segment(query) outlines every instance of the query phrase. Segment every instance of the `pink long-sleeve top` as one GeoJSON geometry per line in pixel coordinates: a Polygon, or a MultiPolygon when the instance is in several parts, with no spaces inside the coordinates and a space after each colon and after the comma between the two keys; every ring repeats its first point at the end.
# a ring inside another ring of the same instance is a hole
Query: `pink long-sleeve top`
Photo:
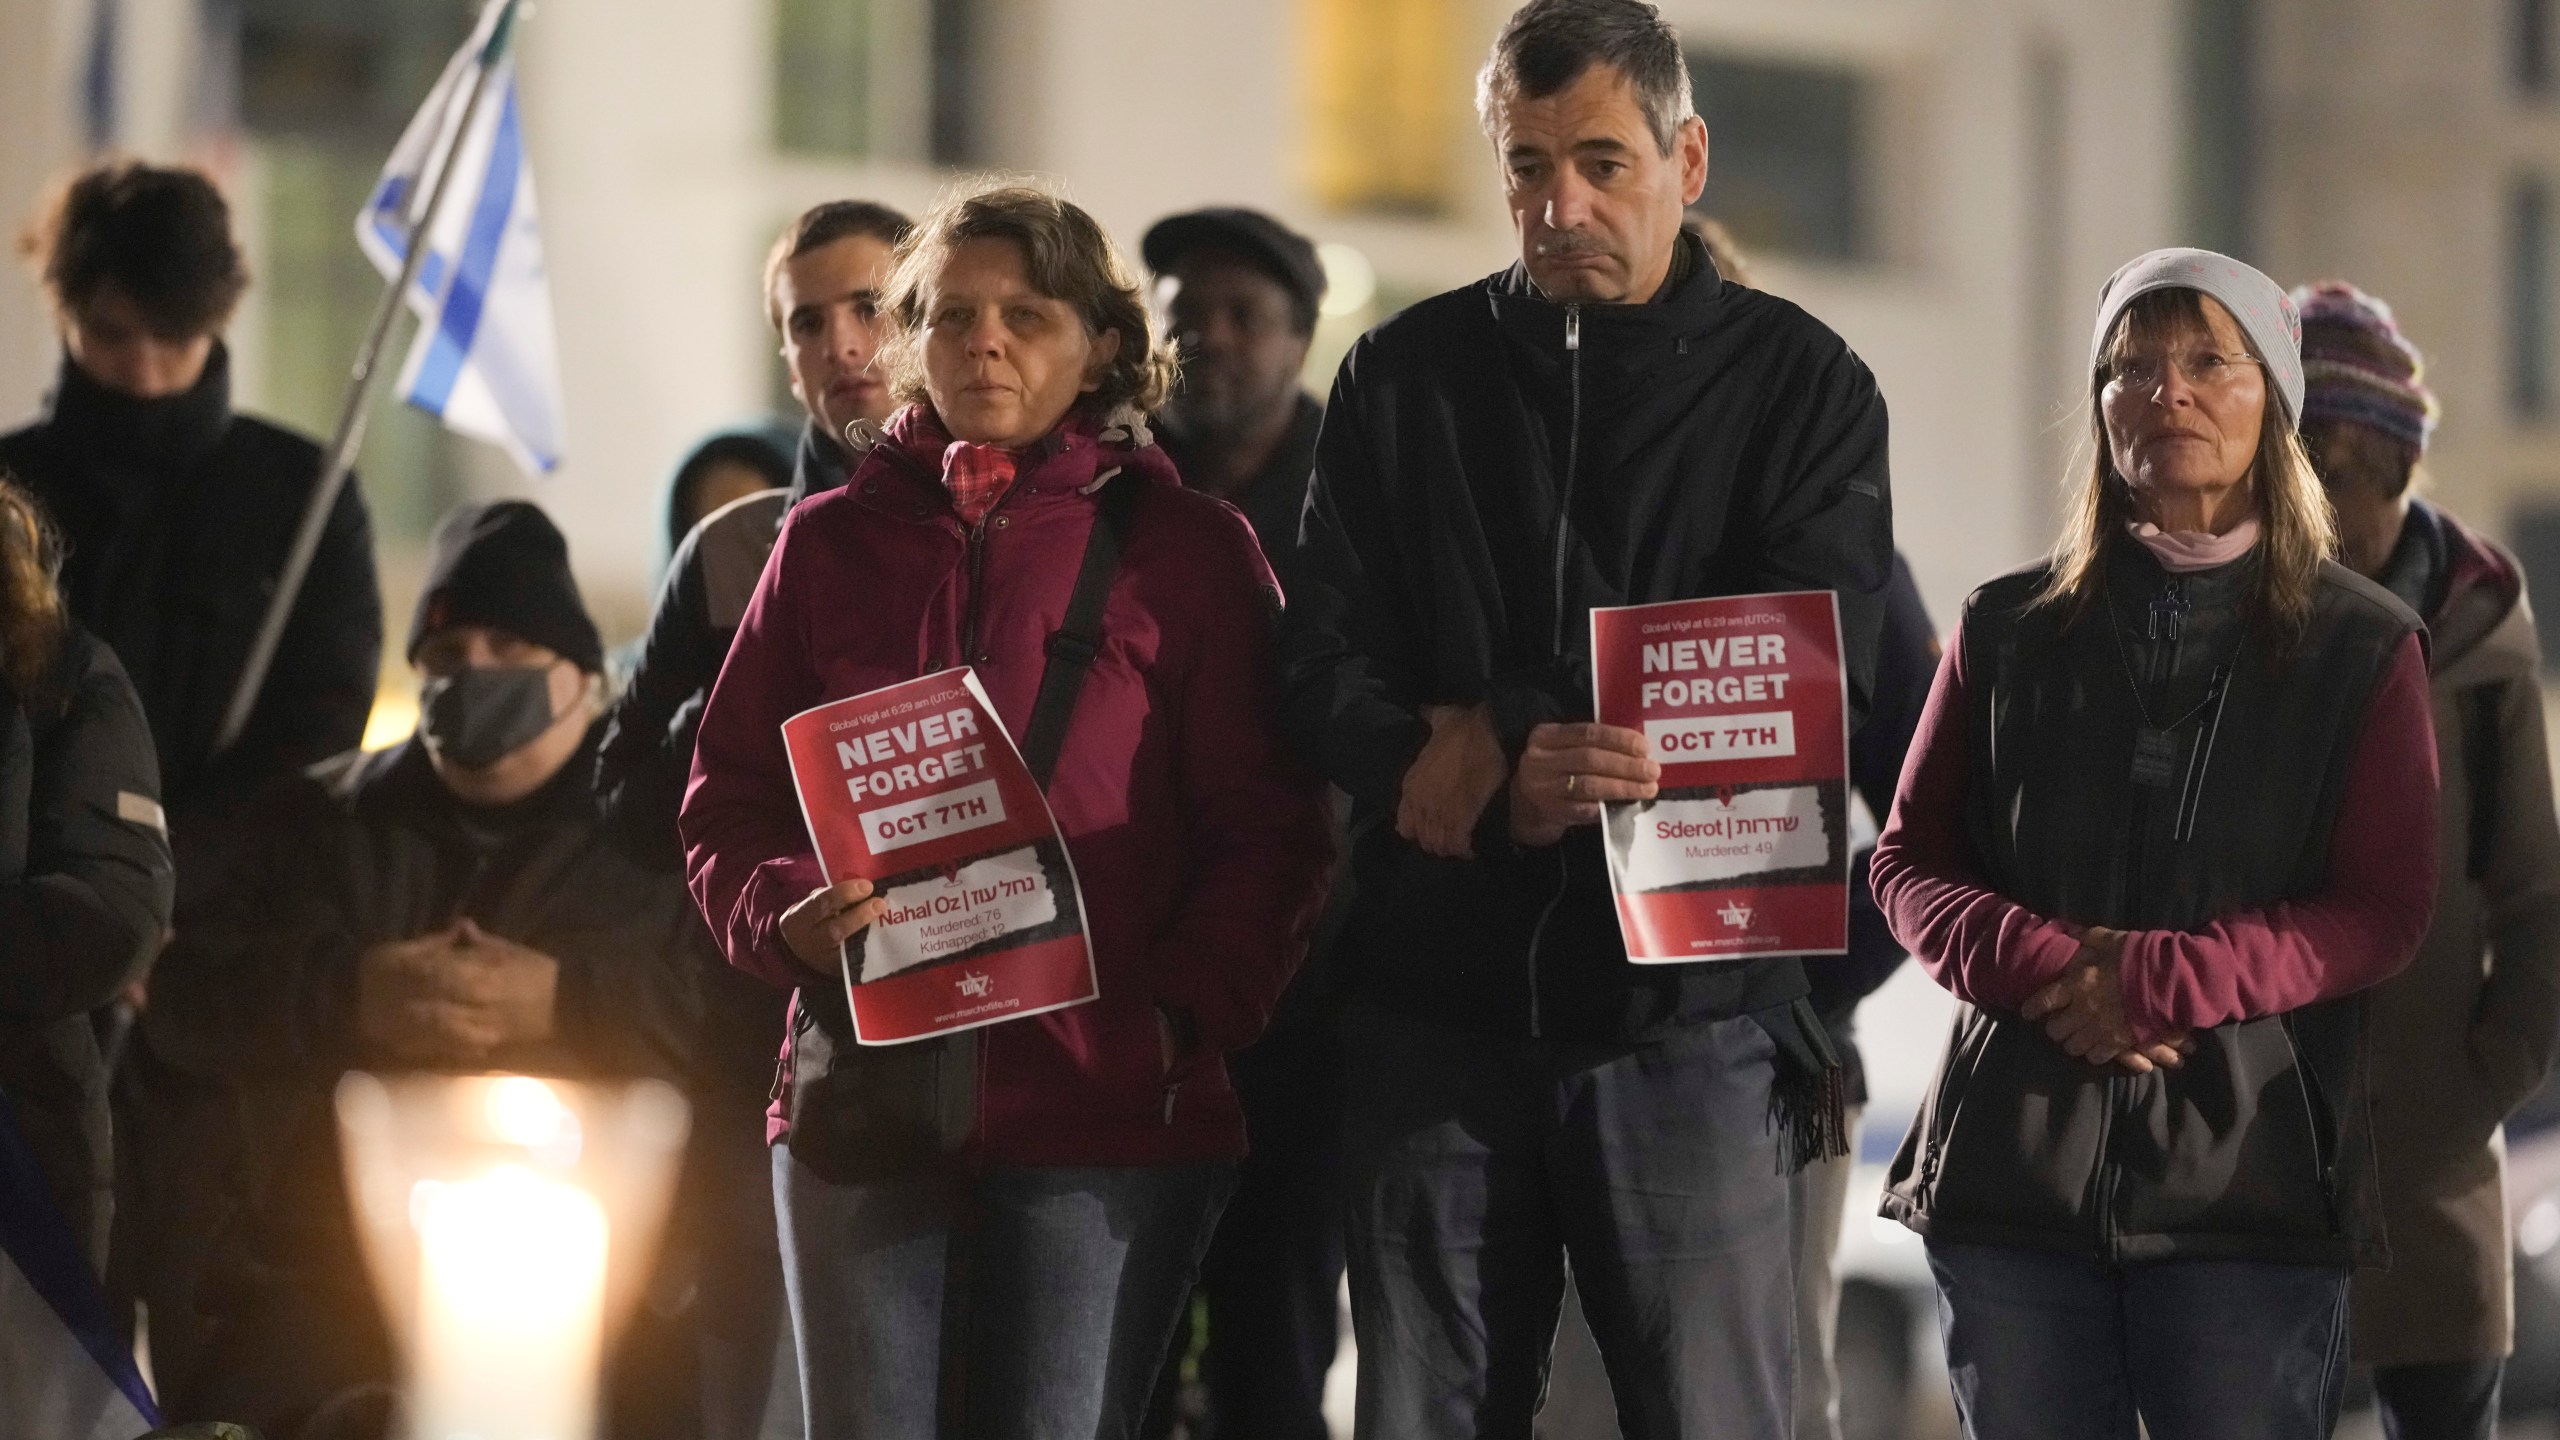
{"type": "MultiPolygon", "coordinates": [[[[2369,704],[2333,829],[2325,887],[2313,895],[2229,913],[2197,929],[2127,931],[2120,970],[2126,1018],[2142,1043],[2238,1020],[2270,1016],[2374,986],[2407,966],[2431,919],[2437,877],[2433,843],[2411,847],[2407,837],[2435,835],[2438,778],[2423,649],[2414,634],[2404,641],[2369,704]]],[[[1990,887],[1964,829],[1969,782],[1965,647],[1959,634],[1946,649],[1870,871],[1873,893],[1893,933],[1939,983],[1959,998],[1987,1009],[2012,1010],[2066,971],[2088,927],[2027,910],[1990,887]]]]}

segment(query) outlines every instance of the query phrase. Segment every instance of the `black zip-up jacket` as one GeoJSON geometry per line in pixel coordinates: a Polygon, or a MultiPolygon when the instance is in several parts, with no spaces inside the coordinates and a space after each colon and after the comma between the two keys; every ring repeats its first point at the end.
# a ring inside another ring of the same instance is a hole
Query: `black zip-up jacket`
{"type": "Polygon", "coordinates": [[[1287,726],[1307,755],[1352,797],[1356,896],[1344,938],[1364,998],[1492,1033],[1625,1042],[1785,1003],[1805,993],[1797,960],[1636,967],[1626,960],[1595,828],[1578,829],[1558,846],[1524,852],[1510,843],[1507,802],[1498,794],[1477,829],[1474,861],[1431,858],[1393,833],[1400,782],[1428,735],[1423,705],[1484,703],[1515,762],[1533,725],[1592,716],[1587,610],[1594,606],[1824,588],[1839,595],[1853,710],[1864,710],[1891,556],[1886,410],[1869,371],[1835,334],[1790,303],[1724,280],[1691,239],[1684,273],[1651,304],[1568,306],[1538,296],[1521,266],[1417,304],[1364,337],[1344,360],[1327,410],[1301,549],[1282,570],[1290,589],[1283,648],[1287,726]]]}
{"type": "MultiPolygon", "coordinates": [[[[2134,541],[2118,538],[2108,550],[2104,602],[2067,627],[2055,609],[2029,606],[2048,573],[2041,565],[1989,582],[1969,600],[1963,621],[1966,846],[1985,886],[2035,914],[2127,931],[2198,930],[2217,918],[2322,891],[2333,834],[2373,697],[2420,621],[2384,588],[2325,563],[2304,636],[2285,652],[2241,611],[2259,564],[2254,555],[2211,570],[2170,576],[2134,541]],[[2128,686],[2172,741],[2164,784],[2137,783],[2130,765],[2142,719],[2128,686]]],[[[1960,1010],[1937,1081],[1893,1163],[1883,1213],[1936,1240],[2070,1250],[2115,1263],[2193,1257],[2326,1265],[2379,1264],[2387,1257],[2376,1208],[2362,996],[2355,994],[2194,1032],[2195,1050],[2180,1067],[2139,1075],[2078,1060],[2017,1014],[1969,1006],[1960,1010]]],[[[2416,842],[2433,847],[2432,819],[2416,842]]]]}
{"type": "Polygon", "coordinates": [[[173,869],[157,801],[156,761],[139,703],[111,651],[75,627],[66,636],[44,692],[25,701],[0,684],[0,1091],[93,1268],[104,1264],[112,1179],[108,1068],[89,1017],[146,968],[167,928],[172,906],[173,869]]]}

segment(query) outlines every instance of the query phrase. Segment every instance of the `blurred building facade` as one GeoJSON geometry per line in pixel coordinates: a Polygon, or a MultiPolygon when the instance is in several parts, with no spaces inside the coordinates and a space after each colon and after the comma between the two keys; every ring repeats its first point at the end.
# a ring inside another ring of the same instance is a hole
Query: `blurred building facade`
{"type": "MultiPolygon", "coordinates": [[[[1715,153],[1705,206],[1739,233],[1761,282],[1842,330],[1876,371],[1892,409],[1900,534],[1941,617],[1973,582],[2044,547],[2068,453],[2080,439],[2087,315],[2104,276],[2138,250],[2181,241],[2229,247],[2290,281],[2339,272],[2392,299],[2432,357],[2448,410],[2437,474],[2442,494],[2498,531],[2555,486],[2552,200],[2560,148],[2545,0],[1662,0],[1688,44],[1715,153]]],[[[1214,201],[1264,206],[1328,242],[1341,280],[1314,370],[1384,311],[1506,264],[1512,247],[1490,151],[1474,126],[1471,79],[1508,0],[1028,0],[544,0],[524,33],[522,93],[553,278],[569,411],[568,462],[536,486],[495,455],[384,406],[367,445],[365,481],[395,550],[463,493],[529,492],[559,514],[601,613],[628,635],[646,610],[665,472],[706,429],[776,406],[780,384],[756,280],[771,235],[804,204],[850,193],[921,207],[956,173],[993,169],[1053,179],[1130,243],[1156,215],[1214,201]]],[[[155,157],[208,157],[223,171],[254,244],[258,283],[235,332],[244,402],[325,429],[374,285],[347,232],[384,152],[471,18],[462,0],[0,0],[0,81],[16,139],[0,153],[0,210],[23,215],[43,177],[100,139],[155,157]]],[[[0,282],[0,412],[31,409],[52,371],[51,329],[30,284],[0,282]]]]}

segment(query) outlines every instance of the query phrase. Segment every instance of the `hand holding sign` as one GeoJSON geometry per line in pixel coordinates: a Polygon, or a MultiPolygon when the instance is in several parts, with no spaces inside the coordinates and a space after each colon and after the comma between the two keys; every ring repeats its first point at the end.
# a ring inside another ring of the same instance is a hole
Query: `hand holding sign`
{"type": "Polygon", "coordinates": [[[1841,952],[1847,936],[1846,704],[1836,603],[1828,591],[1681,600],[1591,611],[1595,726],[1544,726],[1524,754],[1513,794],[1516,836],[1526,843],[1559,838],[1569,826],[1598,820],[1630,961],[1653,963],[1841,952]]]}
{"type": "Polygon", "coordinates": [[[831,976],[843,969],[843,943],[877,920],[887,903],[874,895],[872,882],[857,877],[815,890],[785,912],[780,921],[782,938],[795,957],[811,969],[831,976]]]}
{"type": "Polygon", "coordinates": [[[782,734],[814,850],[831,883],[808,894],[781,917],[781,938],[803,965],[843,978],[856,1041],[867,1045],[900,1043],[1026,1017],[1097,998],[1098,986],[1073,863],[1042,792],[973,673],[963,666],[826,703],[784,721],[782,734]]]}
{"type": "Polygon", "coordinates": [[[1654,799],[1662,768],[1648,757],[1649,744],[1642,732],[1609,724],[1542,724],[1532,729],[1511,786],[1511,832],[1516,843],[1539,847],[1558,843],[1569,828],[1599,822],[1602,802],[1623,803],[1654,799]]]}

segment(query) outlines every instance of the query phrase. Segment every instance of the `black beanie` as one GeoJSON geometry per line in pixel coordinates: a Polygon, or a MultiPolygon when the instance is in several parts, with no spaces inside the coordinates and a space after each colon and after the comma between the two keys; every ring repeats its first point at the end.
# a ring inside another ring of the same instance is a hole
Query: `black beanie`
{"type": "Polygon", "coordinates": [[[538,506],[518,499],[463,505],[443,519],[432,540],[429,568],[410,631],[406,654],[413,660],[423,640],[433,631],[456,624],[482,624],[549,648],[591,673],[602,671],[603,653],[599,632],[584,606],[569,564],[565,538],[538,506]]]}

